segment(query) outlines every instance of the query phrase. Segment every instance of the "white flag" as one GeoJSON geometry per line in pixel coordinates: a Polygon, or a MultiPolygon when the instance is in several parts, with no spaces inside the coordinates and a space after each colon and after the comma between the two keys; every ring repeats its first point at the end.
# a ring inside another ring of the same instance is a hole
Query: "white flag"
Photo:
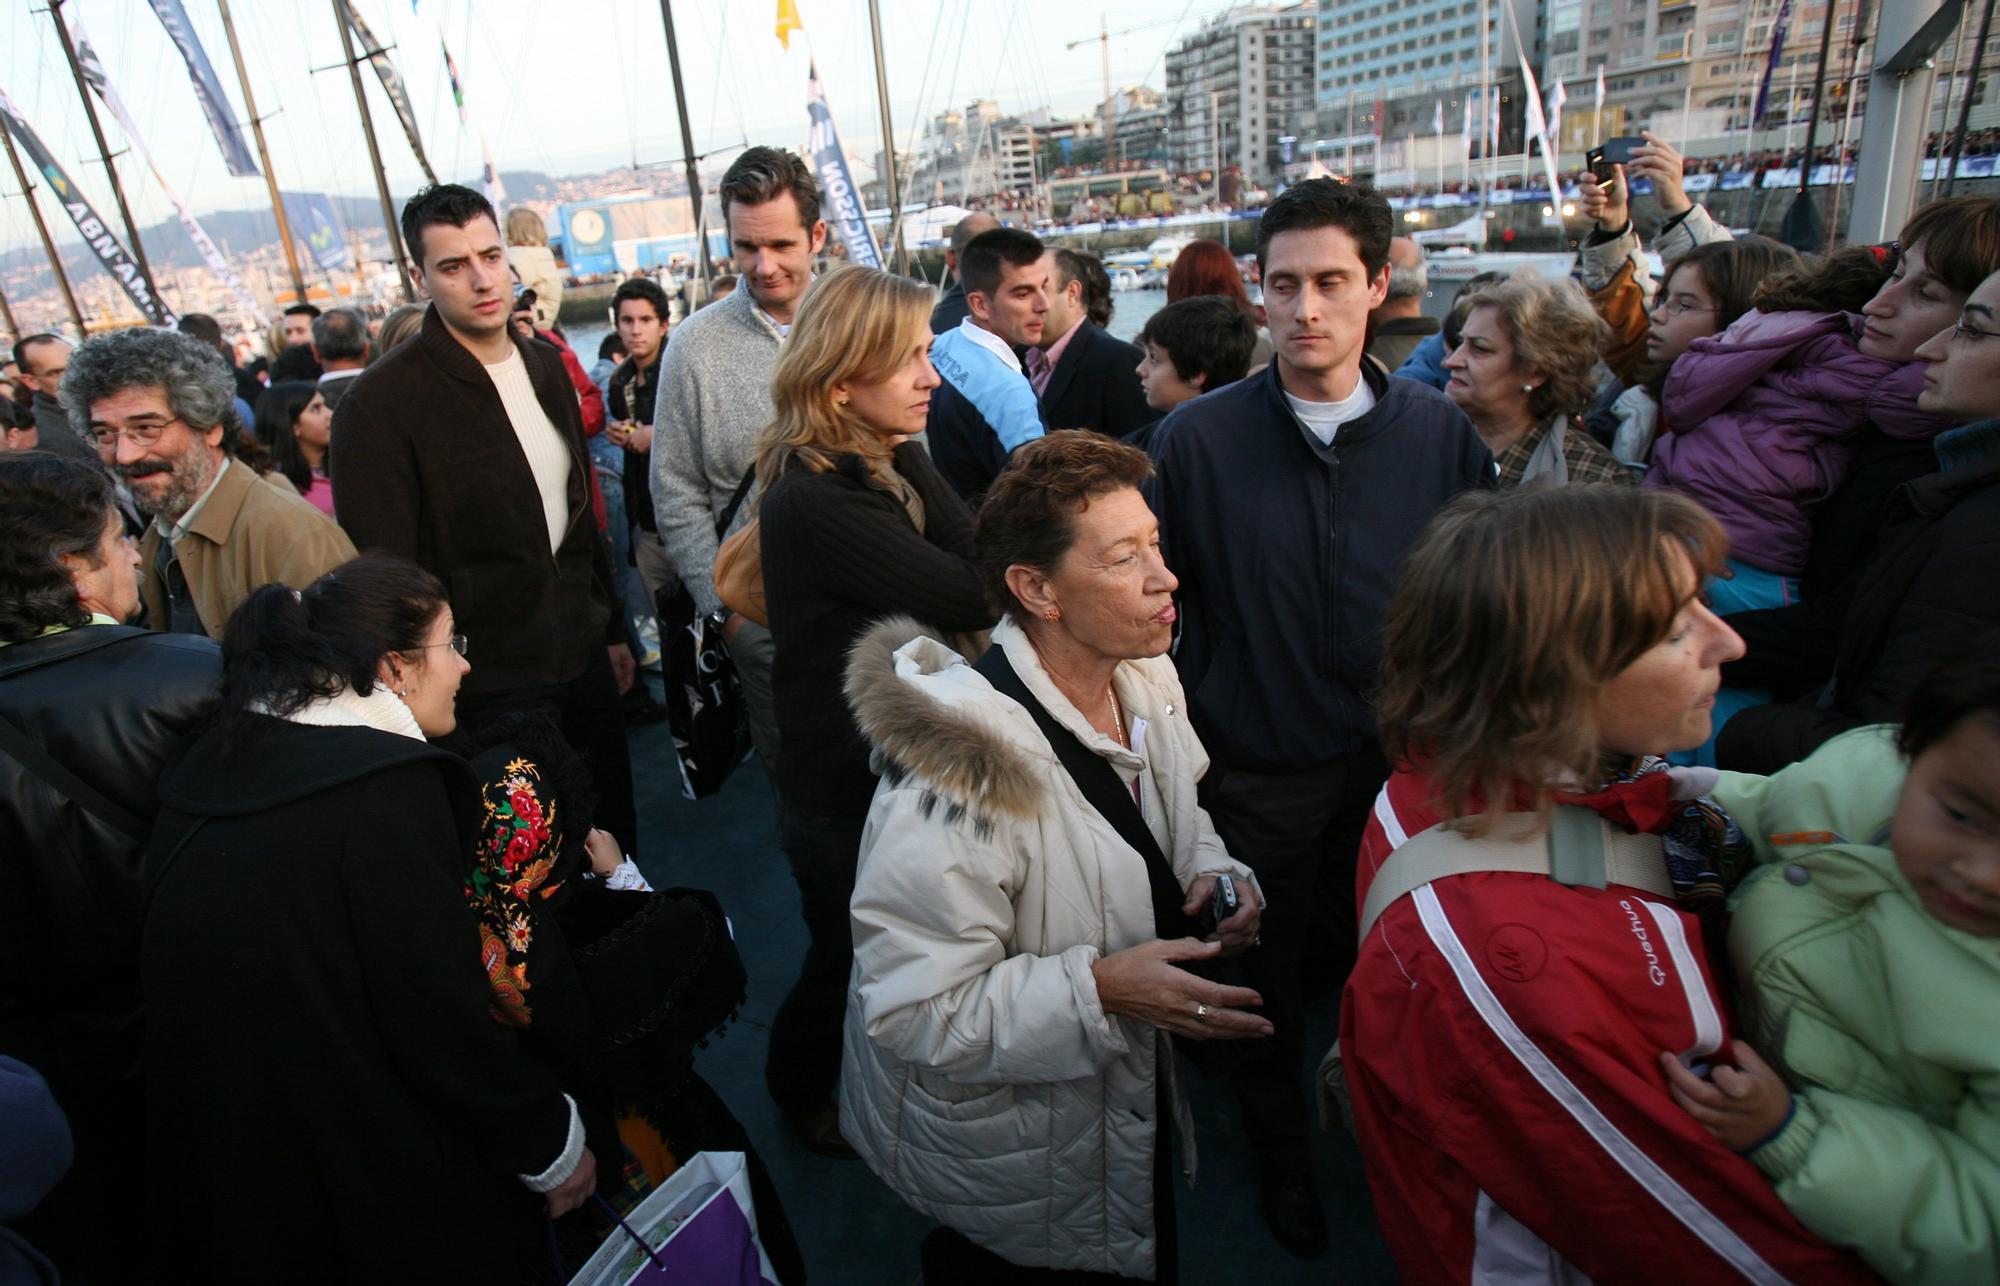
{"type": "Polygon", "coordinates": [[[1464,107],[1462,130],[1462,138],[1469,156],[1472,143],[1476,135],[1475,117],[1476,107],[1476,98],[1481,92],[1475,89],[1467,92],[1464,107]]]}
{"type": "Polygon", "coordinates": [[[1560,79],[1549,88],[1547,116],[1549,142],[1544,146],[1551,146],[1560,152],[1562,110],[1567,98],[1565,85],[1560,79]]]}
{"type": "Polygon", "coordinates": [[[1542,157],[1552,205],[1560,207],[1562,189],[1558,178],[1553,144],[1550,140],[1543,110],[1541,93],[1537,79],[1522,46],[1518,29],[1513,34],[1523,79],[1526,104],[1526,128],[1529,139],[1540,139],[1542,143],[1542,157]]]}
{"type": "Polygon", "coordinates": [[[1606,90],[1603,67],[1600,65],[1596,72],[1595,85],[1595,111],[1597,118],[1597,126],[1601,131],[1601,117],[1605,102],[1606,90]]]}
{"type": "Polygon", "coordinates": [[[1442,136],[1444,129],[1444,116],[1442,99],[1434,103],[1434,111],[1433,130],[1435,135],[1442,136]]]}

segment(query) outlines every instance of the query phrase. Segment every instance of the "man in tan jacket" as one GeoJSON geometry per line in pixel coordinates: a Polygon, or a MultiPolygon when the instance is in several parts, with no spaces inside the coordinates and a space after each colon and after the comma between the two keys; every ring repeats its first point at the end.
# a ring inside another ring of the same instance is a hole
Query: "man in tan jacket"
{"type": "Polygon", "coordinates": [[[141,541],[140,590],[150,626],[161,631],[220,636],[232,612],[253,590],[275,581],[298,589],[356,554],[352,542],[329,518],[297,495],[267,482],[230,458],[228,423],[234,388],[229,372],[216,351],[183,334],[153,329],[134,329],[92,338],[73,353],[62,387],[75,429],[102,447],[151,521],[141,541]]]}

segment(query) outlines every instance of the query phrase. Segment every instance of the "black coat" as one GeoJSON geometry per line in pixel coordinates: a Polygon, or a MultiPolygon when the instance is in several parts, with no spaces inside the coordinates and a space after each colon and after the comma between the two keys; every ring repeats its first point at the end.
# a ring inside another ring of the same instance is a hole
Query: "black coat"
{"type": "Polygon", "coordinates": [[[940,335],[959,326],[969,314],[969,305],[966,299],[962,281],[954,281],[953,285],[941,295],[932,312],[930,325],[933,335],[940,335]]]}
{"type": "Polygon", "coordinates": [[[1160,417],[1148,404],[1136,370],[1144,354],[1138,347],[1113,337],[1086,319],[1070,338],[1041,395],[1043,419],[1051,430],[1083,428],[1122,438],[1160,417]]]}
{"type": "Polygon", "coordinates": [[[496,1023],[462,884],[477,820],[476,786],[465,762],[418,740],[362,727],[313,727],[251,715],[246,744],[229,755],[217,733],[201,738],[161,782],[162,812],[150,854],[156,885],[143,937],[150,1175],[163,1257],[183,1279],[207,1282],[527,1281],[546,1268],[541,1201],[516,1176],[541,1172],[563,1152],[571,1118],[554,1072],[524,1051],[517,1030],[496,1023]]]}
{"type": "MultiPolygon", "coordinates": [[[[1805,757],[1831,737],[1868,723],[1901,721],[1904,700],[1924,673],[2000,622],[2000,485],[2000,457],[1958,469],[1922,476],[1904,485],[1891,502],[1879,554],[1854,578],[1841,615],[1827,623],[1837,630],[1832,689],[1824,702],[1809,699],[1746,709],[1726,723],[1717,741],[1717,762],[1725,768],[1768,774],[1805,757]]],[[[1725,670],[1725,681],[1742,682],[1741,671],[1725,670]]]]}
{"type": "Polygon", "coordinates": [[[96,1252],[139,1248],[96,1233],[102,1203],[128,1200],[143,1128],[137,1070],[139,1051],[139,936],[145,893],[145,834],[158,808],[154,790],[162,770],[208,724],[220,686],[220,648],[204,636],[157,634],[121,626],[82,626],[0,649],[0,716],[20,728],[32,743],[137,823],[138,836],[78,803],[65,788],[27,770],[11,754],[0,753],[0,977],[0,1050],[41,1070],[70,1120],[77,1144],[77,1165],[42,1210],[50,1223],[32,1234],[44,1251],[70,1263],[86,1262],[102,1278],[117,1280],[116,1266],[90,1262],[96,1252]]]}
{"type": "Polygon", "coordinates": [[[868,752],[843,695],[847,653],[864,630],[887,615],[910,614],[941,633],[988,629],[994,621],[973,550],[971,515],[916,444],[907,442],[894,451],[895,467],[925,503],[925,530],[919,534],[900,500],[872,483],[859,456],[842,457],[836,470],[816,474],[795,463],[771,484],[758,506],[767,605],[774,645],[773,704],[784,747],[777,774],[786,802],[827,815],[854,817],[866,811],[875,785],[868,752]]]}
{"type": "Polygon", "coordinates": [[[518,344],[540,404],[569,447],[569,523],[553,558],[540,493],[494,384],[477,359],[448,333],[432,307],[417,338],[390,351],[351,383],[336,412],[333,431],[341,446],[332,455],[337,517],[358,550],[388,552],[419,563],[445,584],[459,631],[470,638],[474,664],[461,689],[461,699],[570,682],[585,672],[594,649],[625,641],[607,558],[596,528],[578,397],[556,350],[540,342],[518,344]]]}
{"type": "Polygon", "coordinates": [[[1146,492],[1161,525],[1166,560],[1180,580],[1181,635],[1175,656],[1197,732],[1217,765],[1273,772],[1300,771],[1376,744],[1371,699],[1381,662],[1381,628],[1406,552],[1436,511],[1461,491],[1493,485],[1492,457],[1460,410],[1436,389],[1361,366],[1377,400],[1370,412],[1341,426],[1330,447],[1321,447],[1291,412],[1274,362],[1265,372],[1182,404],[1157,426],[1149,448],[1158,469],[1146,492]]]}

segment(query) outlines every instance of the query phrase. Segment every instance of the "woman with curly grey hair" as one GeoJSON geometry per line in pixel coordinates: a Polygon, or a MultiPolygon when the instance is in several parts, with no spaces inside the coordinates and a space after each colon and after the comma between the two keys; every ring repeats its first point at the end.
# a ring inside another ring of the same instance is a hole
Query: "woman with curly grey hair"
{"type": "Polygon", "coordinates": [[[1492,453],[1501,488],[1529,482],[1602,482],[1632,485],[1630,474],[1576,422],[1595,394],[1599,361],[1611,334],[1575,283],[1521,275],[1474,292],[1459,341],[1443,362],[1449,378],[1445,391],[1466,414],[1492,453]]]}

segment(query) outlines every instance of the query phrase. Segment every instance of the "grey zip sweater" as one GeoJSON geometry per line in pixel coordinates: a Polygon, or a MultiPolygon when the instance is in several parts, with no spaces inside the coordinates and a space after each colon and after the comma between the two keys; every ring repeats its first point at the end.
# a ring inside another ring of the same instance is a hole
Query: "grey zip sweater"
{"type": "MultiPolygon", "coordinates": [[[[772,418],[771,380],[783,340],[743,286],[725,299],[696,312],[671,333],[663,358],[655,409],[655,432],[651,456],[653,500],[659,536],[682,581],[704,616],[722,607],[711,580],[718,544],[714,526],[754,462],[758,436],[772,418]]],[[[730,529],[742,526],[754,507],[745,501],[730,529]]]]}

